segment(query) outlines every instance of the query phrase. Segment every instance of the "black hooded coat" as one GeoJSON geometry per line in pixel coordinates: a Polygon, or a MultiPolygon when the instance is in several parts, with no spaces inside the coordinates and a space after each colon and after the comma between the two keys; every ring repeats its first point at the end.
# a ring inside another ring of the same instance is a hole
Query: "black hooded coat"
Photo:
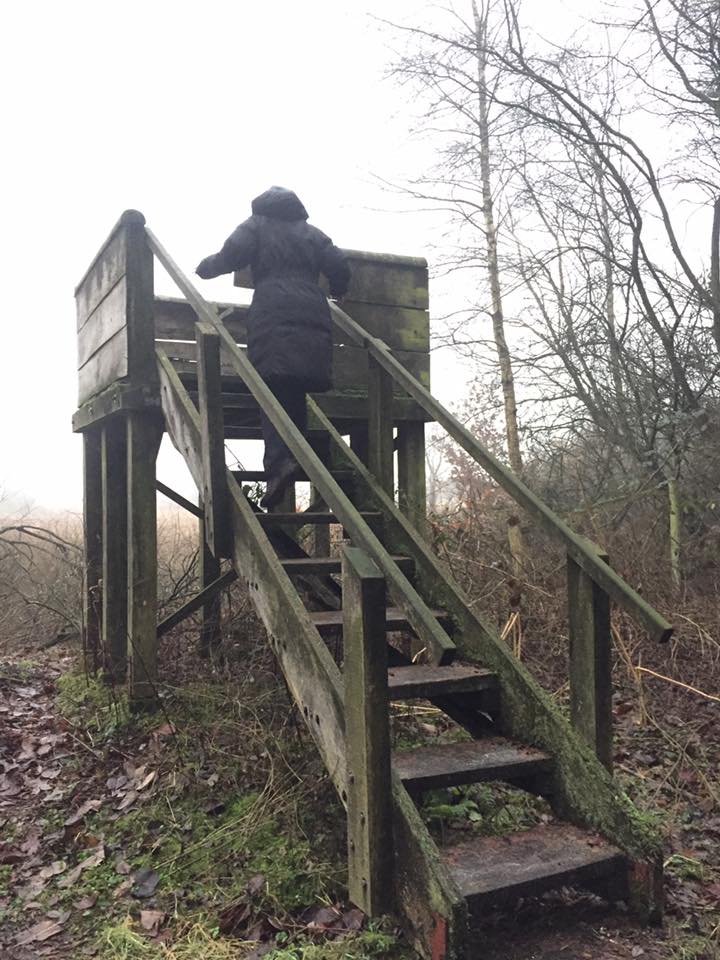
{"type": "Polygon", "coordinates": [[[238,226],[225,242],[220,252],[203,259],[196,271],[201,278],[207,279],[250,266],[253,278],[254,293],[248,316],[248,357],[262,377],[269,383],[293,384],[308,392],[320,392],[332,387],[332,332],[329,305],[318,283],[321,272],[328,278],[332,297],[345,295],[350,279],[350,269],[343,254],[324,233],[307,222],[308,213],[294,192],[278,187],[273,187],[252,201],[252,216],[238,226]]]}

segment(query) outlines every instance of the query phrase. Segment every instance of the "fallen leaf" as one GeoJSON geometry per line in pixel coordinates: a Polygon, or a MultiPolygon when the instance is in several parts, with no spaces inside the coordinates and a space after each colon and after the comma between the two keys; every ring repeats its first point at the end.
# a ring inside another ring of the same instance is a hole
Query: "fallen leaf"
{"type": "Polygon", "coordinates": [[[129,878],[118,885],[118,886],[113,893],[113,898],[118,899],[125,895],[131,888],[133,884],[133,880],[129,878]]]}
{"type": "Polygon", "coordinates": [[[79,911],[85,911],[91,909],[96,903],[98,898],[98,894],[92,894],[81,899],[73,904],[74,908],[79,911]]]}
{"type": "Polygon", "coordinates": [[[83,872],[96,866],[104,862],[106,854],[104,844],[100,843],[95,849],[95,852],[79,863],[62,880],[58,882],[58,887],[65,889],[71,887],[78,879],[83,872]]]}
{"type": "Polygon", "coordinates": [[[154,937],[158,934],[166,916],[165,911],[143,910],[140,913],[140,923],[144,930],[154,937]]]}
{"type": "Polygon", "coordinates": [[[138,792],[142,791],[154,781],[157,775],[157,771],[152,771],[146,775],[142,781],[138,784],[136,788],[138,792]]]}
{"type": "Polygon", "coordinates": [[[639,946],[633,946],[631,953],[632,958],[636,958],[644,955],[645,952],[643,948],[639,946]]]}
{"type": "Polygon", "coordinates": [[[67,869],[67,865],[65,861],[54,861],[54,862],[40,870],[38,876],[42,879],[46,880],[62,873],[67,869]]]}
{"type": "Polygon", "coordinates": [[[137,798],[137,793],[134,789],[128,790],[128,792],[116,807],[116,810],[121,811],[127,809],[137,798]]]}
{"type": "Polygon", "coordinates": [[[246,889],[249,896],[252,897],[256,896],[264,890],[266,883],[266,878],[264,874],[259,874],[252,877],[248,882],[246,889]]]}
{"type": "Polygon", "coordinates": [[[49,919],[45,919],[26,930],[21,932],[16,935],[15,941],[18,946],[21,946],[37,942],[42,942],[56,935],[61,932],[63,928],[62,924],[57,921],[49,919]]]}
{"type": "Polygon", "coordinates": [[[132,869],[129,863],[120,856],[118,856],[115,861],[114,868],[116,873],[120,875],[129,875],[132,869]]]}
{"type": "Polygon", "coordinates": [[[152,731],[152,735],[158,737],[170,736],[175,734],[175,728],[172,723],[167,722],[163,724],[159,727],[152,731]]]}
{"type": "Polygon", "coordinates": [[[136,872],[133,876],[133,883],[131,892],[133,896],[139,899],[145,899],[153,896],[160,880],[159,874],[150,868],[146,868],[136,872]]]}
{"type": "Polygon", "coordinates": [[[64,827],[69,827],[74,825],[81,821],[89,812],[96,811],[102,806],[102,800],[98,799],[92,799],[87,801],[78,808],[64,823],[64,827]]]}

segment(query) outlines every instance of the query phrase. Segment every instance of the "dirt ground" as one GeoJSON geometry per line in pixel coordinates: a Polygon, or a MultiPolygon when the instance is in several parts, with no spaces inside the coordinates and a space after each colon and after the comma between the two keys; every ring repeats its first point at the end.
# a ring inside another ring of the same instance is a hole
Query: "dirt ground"
{"type": "MultiPolygon", "coordinates": [[[[73,667],[73,658],[59,648],[42,653],[42,661],[6,660],[0,664],[0,956],[4,960],[69,959],[84,955],[123,958],[145,956],[139,946],[99,949],[97,935],[110,916],[131,916],[136,934],[158,948],[170,942],[193,898],[171,905],[156,892],[157,873],[133,866],[131,854],[149,848],[118,840],[134,816],[166,784],[167,817],[180,817],[171,800],[180,794],[174,751],[178,719],[170,707],[122,737],[81,726],[58,701],[58,680],[73,667]]],[[[698,960],[720,957],[720,748],[717,704],[659,685],[638,711],[634,690],[620,690],[616,699],[617,769],[626,789],[643,808],[657,812],[666,842],[667,915],[663,928],[643,929],[619,906],[566,891],[489,918],[476,934],[477,960],[622,960],[698,960]]],[[[220,767],[215,782],[207,759],[191,767],[203,789],[203,817],[214,817],[227,801],[217,793],[226,775],[220,767]]],[[[335,925],[358,926],[357,916],[345,907],[320,902],[319,908],[335,910],[334,921],[315,913],[307,928],[336,932],[335,925]]],[[[243,760],[233,755],[232,765],[245,764],[246,780],[253,778],[253,767],[268,763],[261,753],[262,734],[259,730],[243,760]]],[[[323,857],[332,841],[322,828],[313,828],[310,856],[323,857]]],[[[284,700],[283,736],[301,741],[301,752],[313,749],[288,718],[284,700]]],[[[338,952],[336,942],[328,953],[306,954],[318,958],[381,956],[383,952],[338,952]]],[[[238,940],[238,952],[221,956],[259,957],[238,940]]],[[[197,669],[176,659],[173,668],[179,675],[197,669]]],[[[142,830],[152,836],[157,825],[143,821],[142,830]]],[[[182,957],[212,955],[200,947],[182,957]]],[[[388,957],[402,955],[388,946],[388,957]]],[[[311,762],[301,757],[298,769],[311,762]]]]}

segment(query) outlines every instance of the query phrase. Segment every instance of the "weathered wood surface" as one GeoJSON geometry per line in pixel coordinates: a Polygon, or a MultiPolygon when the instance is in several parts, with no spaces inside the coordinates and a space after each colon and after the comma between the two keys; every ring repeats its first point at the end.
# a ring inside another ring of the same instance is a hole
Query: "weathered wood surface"
{"type": "Polygon", "coordinates": [[[127,621],[128,563],[127,435],[125,418],[114,418],[103,425],[101,465],[102,475],[102,571],[103,589],[102,626],[104,668],[109,678],[119,680],[126,676],[128,629],[127,621]]]}
{"type": "Polygon", "coordinates": [[[394,493],[394,438],[392,412],[393,382],[389,375],[371,356],[368,360],[368,403],[369,407],[368,426],[368,466],[386,492],[392,497],[394,493]]]}
{"type": "MultiPolygon", "coordinates": [[[[333,355],[333,390],[340,393],[344,391],[356,394],[367,393],[369,380],[367,351],[360,347],[347,345],[339,346],[335,345],[333,355]]],[[[156,346],[164,351],[173,361],[178,371],[187,374],[197,373],[195,344],[180,341],[158,340],[156,346]]],[[[397,351],[398,362],[404,365],[423,383],[429,384],[430,370],[429,355],[418,352],[397,351]]],[[[238,372],[227,355],[223,354],[221,361],[222,376],[231,382],[233,378],[241,382],[238,372]]],[[[395,394],[402,395],[399,387],[394,389],[395,394]]],[[[244,355],[247,350],[238,347],[244,355]]]]}
{"type": "Polygon", "coordinates": [[[251,392],[262,406],[281,437],[331,510],[337,515],[356,546],[365,549],[379,566],[386,579],[392,598],[401,608],[418,636],[426,645],[431,656],[438,662],[451,661],[454,657],[454,643],[439,625],[424,602],[407,579],[396,566],[383,546],[359,515],[357,510],[328,471],[313,449],[284,411],[271,391],[190,282],[179,269],[149,230],[148,235],[153,250],[203,320],[215,325],[228,355],[251,392]]]}
{"type": "Polygon", "coordinates": [[[371,917],[386,914],[391,906],[393,879],[392,812],[389,711],[387,680],[387,648],[385,632],[385,581],[378,568],[364,552],[347,546],[343,553],[343,628],[345,712],[348,776],[347,796],[348,834],[348,871],[350,900],[371,917]]]}
{"type": "Polygon", "coordinates": [[[199,493],[203,488],[203,471],[199,419],[198,411],[190,399],[170,361],[162,351],[158,349],[157,354],[162,409],[164,414],[167,431],[173,443],[185,460],[199,493]]]}
{"type": "MultiPolygon", "coordinates": [[[[221,646],[221,593],[217,592],[214,596],[209,597],[202,605],[199,639],[199,653],[202,658],[207,658],[215,655],[221,646]]],[[[206,534],[205,508],[198,524],[198,533],[199,579],[202,590],[206,590],[221,577],[220,561],[210,548],[206,534]]],[[[229,535],[229,518],[226,501],[225,508],[225,521],[229,535]]],[[[236,579],[235,571],[231,570],[234,579],[236,579]]]]}
{"type": "Polygon", "coordinates": [[[621,888],[626,887],[627,865],[622,852],[599,837],[587,834],[567,824],[549,824],[504,837],[481,837],[443,850],[443,860],[468,901],[471,908],[505,903],[518,897],[538,895],[553,887],[586,885],[617,876],[621,888]]]}
{"type": "Polygon", "coordinates": [[[83,648],[85,667],[88,673],[98,671],[101,645],[102,605],[101,584],[103,569],[102,534],[103,530],[102,459],[102,439],[100,429],[85,432],[83,439],[83,528],[84,542],[83,595],[83,648]]]}
{"type": "Polygon", "coordinates": [[[139,411],[132,411],[127,416],[128,536],[127,628],[128,632],[128,653],[130,665],[129,692],[132,704],[141,707],[154,701],[156,694],[157,668],[157,527],[155,463],[162,435],[162,419],[139,411]]]}
{"type": "Polygon", "coordinates": [[[101,392],[82,404],[74,414],[72,420],[72,427],[75,432],[81,432],[91,428],[106,418],[130,409],[142,409],[159,410],[159,397],[156,389],[150,386],[131,384],[124,382],[115,382],[101,392]]]}
{"type": "Polygon", "coordinates": [[[220,574],[219,565],[216,569],[217,577],[209,579],[211,571],[207,570],[207,576],[202,576],[203,587],[199,592],[162,620],[157,626],[156,635],[159,639],[186,619],[212,602],[225,589],[237,580],[237,573],[233,569],[220,574]]]}
{"type": "Polygon", "coordinates": [[[132,381],[157,388],[157,368],[155,359],[154,334],[154,258],[149,246],[142,217],[135,217],[126,222],[127,242],[127,280],[128,286],[127,315],[129,364],[129,375],[132,381]]]}
{"type": "Polygon", "coordinates": [[[220,341],[215,329],[200,321],[197,326],[198,385],[203,471],[203,487],[202,494],[205,522],[205,541],[213,554],[218,557],[230,557],[232,550],[228,513],[228,499],[226,475],[221,375],[220,370],[220,341]]]}
{"type": "Polygon", "coordinates": [[[117,223],[105,244],[101,247],[85,275],[76,288],[75,293],[77,317],[77,330],[80,331],[96,308],[124,275],[126,270],[126,234],[124,228],[129,212],[125,213],[117,223]]]}
{"type": "Polygon", "coordinates": [[[398,499],[399,505],[410,521],[423,533],[427,512],[426,469],[425,424],[421,420],[397,424],[398,499]]]}
{"type": "Polygon", "coordinates": [[[657,834],[633,815],[623,794],[589,748],[561,715],[551,699],[500,639],[496,630],[478,615],[443,563],[436,558],[430,547],[315,405],[314,412],[330,436],[335,463],[355,471],[358,494],[368,506],[383,511],[385,527],[385,541],[392,550],[412,557],[416,565],[416,581],[427,601],[443,607],[452,617],[458,631],[458,649],[463,658],[496,673],[500,685],[503,732],[548,752],[554,757],[553,802],[560,814],[576,822],[598,830],[637,860],[654,863],[659,846],[657,834]]]}
{"type": "MultiPolygon", "coordinates": [[[[380,337],[394,350],[429,352],[429,315],[427,310],[404,307],[384,306],[346,299],[343,304],[345,310],[372,335],[380,337]]],[[[197,320],[197,315],[187,300],[178,298],[155,297],[155,335],[157,339],[193,341],[195,337],[194,326],[197,320]]],[[[208,305],[223,317],[223,322],[238,345],[247,345],[247,305],[215,302],[208,305]]],[[[338,344],[348,341],[343,333],[334,328],[334,342],[338,344]]]]}
{"type": "Polygon", "coordinates": [[[468,742],[446,743],[441,746],[421,747],[393,754],[393,765],[406,787],[414,792],[438,789],[466,784],[497,781],[531,786],[552,771],[552,759],[544,752],[501,738],[487,738],[468,742]]]}
{"type": "Polygon", "coordinates": [[[588,548],[583,538],[579,536],[545,504],[514,474],[483,447],[466,427],[443,407],[432,395],[393,355],[381,341],[368,337],[356,323],[335,304],[330,304],[335,321],[355,342],[365,344],[370,354],[393,376],[394,380],[424,408],[491,476],[551,534],[563,542],[569,554],[595,582],[605,590],[616,603],[636,618],[655,639],[666,641],[672,634],[672,626],[613,570],[588,548]]]}
{"type": "MultiPolygon", "coordinates": [[[[427,263],[424,259],[361,251],[345,250],[352,272],[351,281],[345,300],[384,305],[400,306],[424,309],[428,309],[428,272],[427,263]]],[[[235,286],[252,289],[253,283],[250,268],[235,273],[235,286]]],[[[330,292],[325,278],[321,277],[320,284],[325,291],[330,292]]]]}
{"type": "Polygon", "coordinates": [[[82,329],[78,333],[77,345],[78,349],[78,356],[77,365],[80,370],[101,347],[121,330],[126,327],[127,287],[127,280],[124,274],[117,283],[97,306],[82,329]]]}
{"type": "Polygon", "coordinates": [[[124,326],[95,352],[78,372],[78,403],[82,404],[113,382],[127,377],[129,373],[127,327],[124,326]]]}
{"type": "MultiPolygon", "coordinates": [[[[570,704],[571,722],[605,767],[612,772],[613,758],[612,673],[612,644],[609,597],[572,558],[567,558],[568,604],[570,704]]],[[[607,555],[599,552],[599,556],[607,563],[607,555]]]]}
{"type": "Polygon", "coordinates": [[[498,681],[496,675],[489,670],[473,665],[455,663],[446,666],[438,667],[433,665],[419,664],[404,666],[394,666],[389,670],[388,681],[391,699],[401,700],[418,699],[429,699],[445,696],[478,692],[489,689],[498,689],[498,681]]]}

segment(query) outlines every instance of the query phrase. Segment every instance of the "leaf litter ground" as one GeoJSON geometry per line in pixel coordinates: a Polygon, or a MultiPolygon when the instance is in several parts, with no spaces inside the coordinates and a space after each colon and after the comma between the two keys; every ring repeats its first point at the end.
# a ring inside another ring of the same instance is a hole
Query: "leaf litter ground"
{"type": "MultiPolygon", "coordinates": [[[[77,673],[72,658],[57,656],[42,663],[6,662],[0,668],[0,957],[11,960],[92,956],[107,960],[271,957],[281,960],[357,960],[367,957],[411,957],[389,921],[373,924],[346,903],[343,811],[325,777],[311,740],[291,710],[270,657],[263,653],[198,685],[196,665],[175,657],[176,685],[164,687],[161,711],[133,720],[122,697],[77,673]]],[[[616,700],[619,774],[636,801],[658,813],[667,842],[668,922],[663,930],[642,930],[618,908],[568,890],[520,904],[513,912],[490,916],[477,933],[483,960],[625,960],[698,960],[717,956],[720,891],[720,810],[718,800],[717,712],[694,704],[691,718],[680,695],[663,705],[663,727],[653,723],[646,703],[641,724],[631,696],[616,700]]],[[[447,801],[460,809],[441,824],[452,835],[491,823],[481,798],[465,792],[447,801]]],[[[449,737],[441,720],[425,707],[395,723],[402,742],[449,737]]],[[[504,796],[502,811],[512,824],[534,812],[504,796]]],[[[430,824],[445,804],[427,809],[430,824]]]]}

